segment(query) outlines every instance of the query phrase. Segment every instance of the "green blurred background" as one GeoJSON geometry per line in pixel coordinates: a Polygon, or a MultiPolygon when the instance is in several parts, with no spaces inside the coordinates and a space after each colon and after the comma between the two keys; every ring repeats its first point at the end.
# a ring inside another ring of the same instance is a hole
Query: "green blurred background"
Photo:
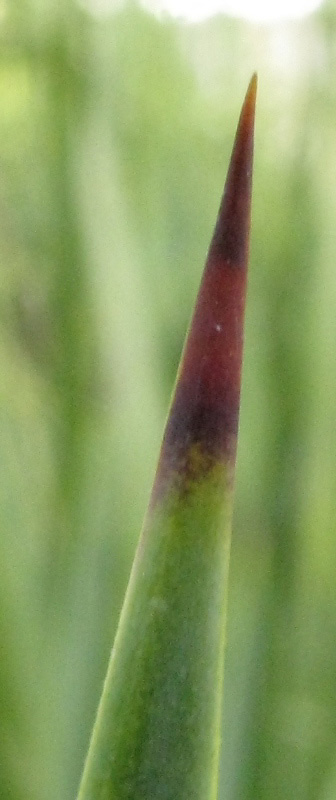
{"type": "Polygon", "coordinates": [[[334,800],[336,796],[336,356],[336,4],[328,3],[312,16],[267,27],[221,15],[196,25],[154,16],[132,2],[119,3],[114,13],[95,15],[74,0],[2,0],[0,7],[0,447],[0,799],[10,800],[74,800],[129,571],[152,480],[171,389],[217,211],[239,111],[252,70],[259,69],[251,259],[231,575],[220,800],[334,800]]]}

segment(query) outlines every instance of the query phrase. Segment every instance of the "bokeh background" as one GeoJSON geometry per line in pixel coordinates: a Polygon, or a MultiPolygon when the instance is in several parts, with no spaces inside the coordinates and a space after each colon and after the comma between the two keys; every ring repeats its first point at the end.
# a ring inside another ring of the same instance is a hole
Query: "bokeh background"
{"type": "Polygon", "coordinates": [[[172,386],[220,199],[240,106],[252,71],[259,70],[251,256],[229,608],[220,800],[335,800],[336,789],[336,4],[326,2],[312,14],[266,24],[223,14],[192,20],[154,12],[134,2],[55,0],[2,0],[0,7],[0,517],[0,800],[74,800],[134,550],[150,490],[172,386]]]}

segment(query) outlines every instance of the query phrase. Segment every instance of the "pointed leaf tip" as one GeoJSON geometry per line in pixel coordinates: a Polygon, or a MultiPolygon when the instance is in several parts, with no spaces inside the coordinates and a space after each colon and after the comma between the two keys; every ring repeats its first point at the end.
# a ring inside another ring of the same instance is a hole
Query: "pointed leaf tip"
{"type": "Polygon", "coordinates": [[[254,122],[257,88],[258,80],[256,71],[252,76],[243,103],[241,113],[237,128],[236,140],[235,144],[237,143],[237,139],[243,137],[247,139],[251,138],[253,144],[254,122]]]}
{"type": "Polygon", "coordinates": [[[257,84],[257,76],[255,72],[252,77],[243,103],[233,147],[229,169],[214,234],[209,253],[209,259],[218,256],[230,264],[247,268],[247,256],[250,219],[254,134],[254,124],[257,84]]]}
{"type": "Polygon", "coordinates": [[[241,111],[223,196],[188,337],[185,346],[174,396],[166,428],[153,495],[154,499],[169,486],[171,478],[178,475],[183,487],[192,479],[207,471],[215,463],[224,462],[231,476],[235,461],[239,413],[245,298],[246,290],[252,182],[254,120],[257,80],[255,73],[250,82],[241,111]],[[195,452],[203,455],[195,460],[195,452]]]}
{"type": "Polygon", "coordinates": [[[245,100],[247,100],[250,105],[252,105],[254,111],[256,99],[257,90],[258,82],[258,76],[256,71],[255,71],[252,76],[248,87],[245,100]]]}

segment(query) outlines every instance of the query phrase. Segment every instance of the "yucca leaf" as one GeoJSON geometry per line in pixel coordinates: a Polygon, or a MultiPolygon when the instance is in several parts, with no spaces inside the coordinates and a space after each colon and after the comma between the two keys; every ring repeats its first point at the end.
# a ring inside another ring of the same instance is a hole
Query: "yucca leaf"
{"type": "Polygon", "coordinates": [[[234,473],[238,424],[251,195],[254,115],[256,79],[253,75],[242,109],[223,197],[193,317],[183,353],[149,506],[132,571],[79,793],[78,800],[214,800],[217,792],[224,640],[234,473]]]}

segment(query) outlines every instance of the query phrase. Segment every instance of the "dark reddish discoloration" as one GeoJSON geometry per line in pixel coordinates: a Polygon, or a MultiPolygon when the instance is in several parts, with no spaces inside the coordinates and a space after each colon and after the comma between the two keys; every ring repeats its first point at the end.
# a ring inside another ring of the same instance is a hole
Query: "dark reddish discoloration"
{"type": "Polygon", "coordinates": [[[204,455],[204,467],[206,472],[210,463],[225,462],[230,470],[234,467],[238,426],[246,285],[252,177],[254,114],[256,90],[256,75],[250,84],[241,113],[223,197],[205,268],[193,318],[183,355],[175,394],[165,432],[154,490],[154,496],[162,489],[168,474],[189,474],[190,454],[196,445],[204,455]]]}

